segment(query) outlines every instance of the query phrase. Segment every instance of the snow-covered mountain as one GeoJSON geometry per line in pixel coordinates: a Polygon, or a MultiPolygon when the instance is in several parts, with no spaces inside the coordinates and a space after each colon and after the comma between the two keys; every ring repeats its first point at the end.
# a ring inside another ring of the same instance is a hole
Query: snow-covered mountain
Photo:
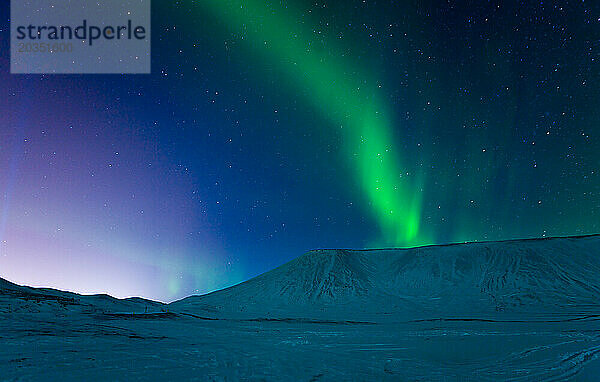
{"type": "MultiPolygon", "coordinates": [[[[257,277],[232,287],[202,296],[193,296],[167,305],[170,312],[181,312],[209,318],[299,318],[361,320],[404,320],[461,317],[494,318],[531,318],[537,315],[571,317],[600,314],[600,234],[591,236],[457,244],[404,249],[347,250],[315,250],[257,277]]],[[[0,279],[0,311],[21,312],[138,312],[167,310],[163,304],[136,298],[120,300],[106,295],[85,296],[49,289],[24,287],[0,279]]]]}
{"type": "Polygon", "coordinates": [[[556,315],[575,316],[600,313],[600,235],[580,237],[521,240],[461,244],[404,249],[358,250],[320,250],[312,251],[278,268],[230,288],[202,296],[194,296],[171,304],[172,309],[205,316],[264,317],[346,317],[350,319],[384,317],[399,319],[410,318],[454,317],[462,315],[484,317],[515,317],[521,315],[556,315]]]}

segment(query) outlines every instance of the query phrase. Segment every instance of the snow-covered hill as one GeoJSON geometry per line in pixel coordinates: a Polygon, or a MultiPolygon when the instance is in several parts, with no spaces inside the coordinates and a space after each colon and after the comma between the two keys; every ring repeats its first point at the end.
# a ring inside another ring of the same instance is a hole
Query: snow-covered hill
{"type": "Polygon", "coordinates": [[[248,281],[227,289],[202,296],[193,296],[172,304],[172,309],[207,316],[313,317],[360,318],[387,317],[396,319],[468,316],[473,317],[508,317],[544,315],[577,316],[600,313],[600,235],[581,237],[523,240],[432,246],[410,249],[360,250],[320,250],[312,251],[282,266],[248,281]]]}
{"type": "Polygon", "coordinates": [[[113,313],[120,312],[135,313],[160,310],[164,304],[139,298],[117,299],[107,295],[93,295],[85,296],[74,293],[45,288],[33,288],[25,286],[20,286],[0,278],[0,313],[22,314],[35,313],[58,315],[86,313],[90,314],[103,313],[113,313]]]}
{"type": "MultiPolygon", "coordinates": [[[[600,314],[600,235],[579,237],[523,240],[432,246],[408,249],[348,250],[315,250],[262,275],[227,289],[201,296],[194,296],[169,304],[169,310],[211,318],[292,318],[354,320],[405,320],[462,317],[500,319],[532,319],[536,316],[572,318],[600,314]]],[[[116,299],[106,295],[84,296],[55,290],[24,287],[0,279],[0,312],[53,312],[58,315],[67,312],[138,312],[166,310],[163,304],[141,299],[116,299]]]]}

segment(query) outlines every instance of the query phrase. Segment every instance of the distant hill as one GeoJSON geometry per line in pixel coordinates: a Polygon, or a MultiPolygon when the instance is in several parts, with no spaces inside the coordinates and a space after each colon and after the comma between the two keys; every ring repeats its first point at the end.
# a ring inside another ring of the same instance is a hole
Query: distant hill
{"type": "Polygon", "coordinates": [[[298,317],[332,319],[397,320],[460,317],[474,317],[490,319],[555,319],[600,314],[600,235],[593,236],[484,242],[403,249],[359,250],[320,250],[312,251],[267,273],[227,289],[201,296],[195,296],[170,304],[172,310],[208,317],[271,318],[298,317]]]}
{"type": "Polygon", "coordinates": [[[106,295],[81,295],[74,293],[45,288],[33,288],[25,286],[20,286],[0,278],[0,313],[46,313],[60,315],[79,313],[89,313],[132,312],[140,313],[148,310],[153,311],[160,310],[165,304],[139,298],[119,299],[106,295]]]}

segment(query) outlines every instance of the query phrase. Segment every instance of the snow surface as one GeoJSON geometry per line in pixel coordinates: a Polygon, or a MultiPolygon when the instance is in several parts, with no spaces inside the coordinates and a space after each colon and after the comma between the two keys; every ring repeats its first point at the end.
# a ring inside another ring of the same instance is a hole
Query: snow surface
{"type": "Polygon", "coordinates": [[[118,300],[108,296],[82,296],[72,293],[16,286],[0,278],[0,380],[303,380],[514,381],[563,380],[600,381],[600,236],[462,244],[405,249],[363,250],[314,250],[280,267],[234,287],[202,296],[194,296],[167,305],[141,299],[118,300]]]}

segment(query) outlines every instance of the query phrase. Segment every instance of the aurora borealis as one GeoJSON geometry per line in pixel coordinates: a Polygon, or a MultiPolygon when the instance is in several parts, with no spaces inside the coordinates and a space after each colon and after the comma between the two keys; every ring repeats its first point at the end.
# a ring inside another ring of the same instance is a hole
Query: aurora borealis
{"type": "MultiPolygon", "coordinates": [[[[376,220],[382,228],[384,237],[395,245],[428,244],[417,239],[420,216],[420,189],[411,187],[411,183],[400,178],[403,171],[399,156],[394,150],[391,131],[392,122],[386,119],[387,105],[381,99],[376,81],[371,74],[365,75],[365,70],[355,69],[348,59],[342,59],[336,55],[319,54],[312,48],[318,41],[310,37],[311,31],[291,28],[294,19],[282,11],[283,15],[273,14],[265,2],[259,1],[209,1],[202,3],[217,11],[217,16],[230,22],[234,26],[245,25],[250,32],[246,39],[266,42],[260,51],[265,53],[264,61],[277,63],[281,71],[300,91],[306,89],[310,94],[308,101],[327,118],[331,119],[330,125],[340,128],[346,148],[342,154],[350,161],[349,166],[355,168],[356,176],[374,211],[376,220]]],[[[329,42],[328,46],[335,51],[334,42],[329,42]]]]}
{"type": "Polygon", "coordinates": [[[209,1],[153,2],[152,75],[9,75],[9,4],[1,5],[0,56],[0,277],[34,286],[48,286],[88,293],[105,292],[121,297],[134,295],[167,300],[228,286],[273,268],[313,248],[403,246],[469,241],[598,233],[600,206],[600,152],[598,94],[600,75],[600,7],[589,2],[525,3],[515,8],[501,2],[474,3],[438,1],[377,2],[367,1],[323,2],[209,1]]]}

